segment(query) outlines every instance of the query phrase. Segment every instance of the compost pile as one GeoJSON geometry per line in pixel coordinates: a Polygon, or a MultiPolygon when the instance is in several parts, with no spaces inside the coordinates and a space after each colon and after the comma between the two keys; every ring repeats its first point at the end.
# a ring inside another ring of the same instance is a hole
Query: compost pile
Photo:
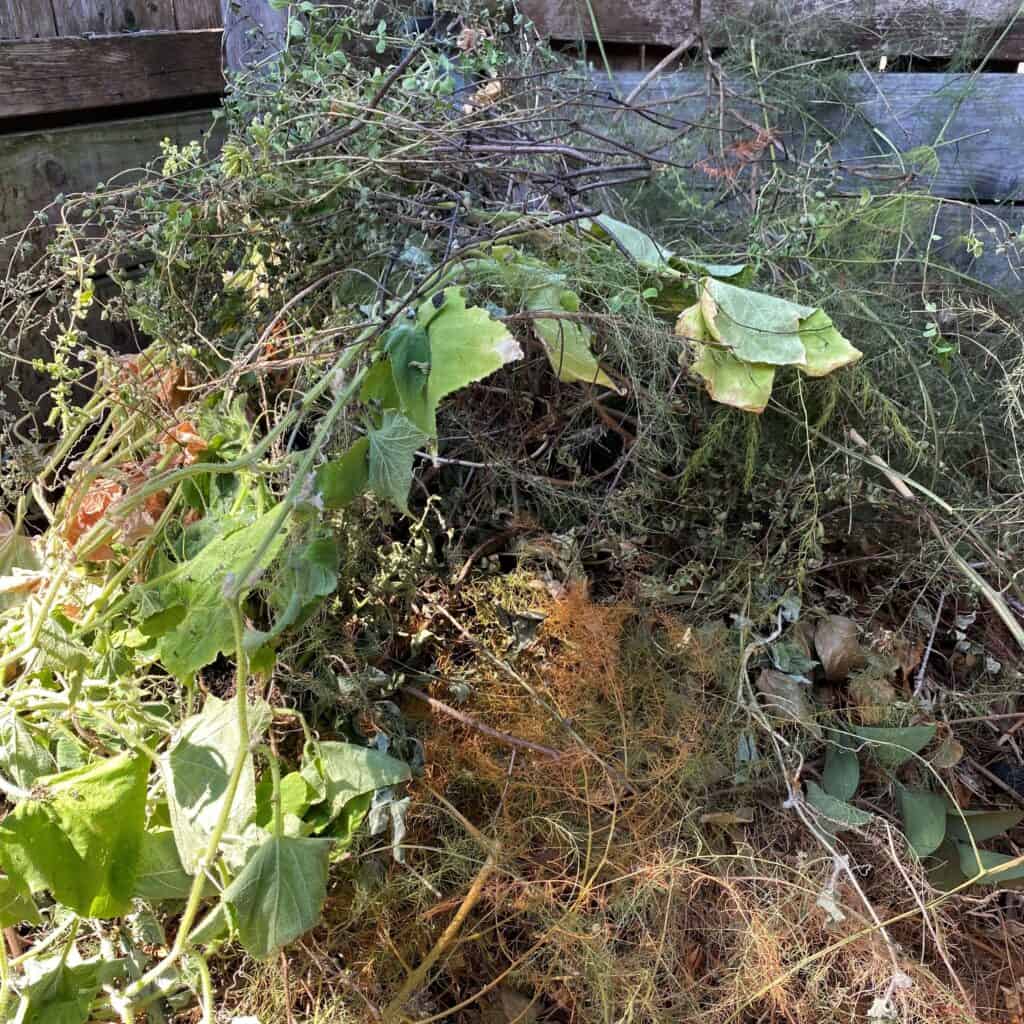
{"type": "MultiPolygon", "coordinates": [[[[520,1021],[986,1020],[1017,1007],[1024,922],[1007,891],[1022,879],[1023,767],[1014,743],[1024,604],[1011,564],[1020,549],[1022,338],[997,303],[939,284],[942,299],[918,310],[866,260],[838,286],[834,207],[803,168],[778,169],[754,206],[734,204],[756,161],[777,158],[771,128],[729,123],[754,138],[706,153],[725,112],[696,127],[642,96],[626,102],[586,70],[543,49],[518,13],[475,8],[416,21],[296,5],[284,55],[237,79],[205,143],[171,147],[140,179],[61,200],[43,217],[60,224],[45,251],[32,248],[39,222],[20,237],[0,297],[13,378],[22,375],[24,339],[48,337],[46,401],[4,411],[0,552],[0,780],[5,812],[0,828],[0,1018],[7,1020],[520,1021]],[[938,324],[958,345],[912,350],[893,342],[908,324],[938,324]],[[116,355],[91,340],[101,320],[136,331],[140,351],[116,355]],[[792,216],[818,206],[816,246],[795,247],[792,216]],[[671,193],[677,217],[651,225],[645,213],[671,193]]],[[[884,245],[894,197],[860,204],[872,246],[884,245]]],[[[728,70],[712,60],[708,97],[725,96],[728,70]]]]}

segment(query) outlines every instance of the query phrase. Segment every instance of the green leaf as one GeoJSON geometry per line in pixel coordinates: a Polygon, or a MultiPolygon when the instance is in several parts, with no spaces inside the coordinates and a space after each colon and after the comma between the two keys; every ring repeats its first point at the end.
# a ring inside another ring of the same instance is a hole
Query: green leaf
{"type": "Polygon", "coordinates": [[[941,795],[922,790],[911,790],[901,786],[897,786],[897,797],[908,840],[915,853],[922,858],[936,851],[944,840],[946,832],[946,803],[941,795]]]}
{"type": "Polygon", "coordinates": [[[32,890],[49,889],[57,901],[85,917],[112,917],[128,912],[137,872],[144,821],[148,760],[126,754],[41,780],[47,791],[46,799],[21,801],[0,825],[0,854],[10,874],[24,877],[32,890]]]}
{"type": "Polygon", "coordinates": [[[383,349],[389,357],[395,388],[402,412],[428,434],[432,432],[433,413],[430,409],[427,391],[428,378],[431,371],[431,340],[423,326],[406,322],[391,328],[383,338],[383,349]]]}
{"type": "Polygon", "coordinates": [[[961,869],[959,844],[948,836],[929,860],[927,875],[929,883],[935,888],[941,891],[950,891],[968,880],[961,869]]]}
{"type": "MultiPolygon", "coordinates": [[[[403,401],[403,410],[410,421],[431,438],[436,436],[436,409],[444,397],[488,376],[507,363],[523,357],[519,344],[503,324],[493,319],[485,309],[478,307],[467,308],[461,287],[448,287],[440,294],[441,305],[436,294],[418,308],[418,325],[426,330],[429,340],[429,372],[424,400],[404,406],[404,389],[413,390],[417,380],[406,371],[403,375],[393,352],[392,360],[397,390],[403,401]]],[[[409,347],[414,353],[422,352],[421,346],[410,342],[409,347]]]]}
{"type": "Polygon", "coordinates": [[[806,364],[800,367],[801,371],[811,377],[823,377],[836,370],[856,362],[863,356],[834,326],[831,319],[821,309],[817,309],[808,317],[799,322],[799,336],[806,353],[806,364]]]}
{"type": "Polygon", "coordinates": [[[771,396],[775,373],[775,366],[746,362],[738,359],[730,351],[708,345],[694,344],[696,358],[690,369],[704,380],[709,396],[716,402],[759,414],[763,412],[771,396]]]}
{"type": "Polygon", "coordinates": [[[410,768],[403,762],[373,748],[350,743],[328,741],[317,743],[307,743],[303,755],[302,774],[317,795],[317,802],[326,801],[332,819],[340,814],[347,803],[355,797],[402,782],[410,778],[410,768]]]}
{"type": "Polygon", "coordinates": [[[381,427],[368,430],[369,450],[369,488],[380,497],[390,501],[404,513],[409,514],[408,497],[411,486],[415,454],[427,439],[425,434],[400,413],[393,410],[385,410],[381,427]]]}
{"type": "Polygon", "coordinates": [[[826,750],[822,781],[825,791],[837,799],[846,801],[853,797],[859,783],[860,773],[859,762],[856,752],[850,749],[842,737],[830,732],[831,738],[826,750]]]}
{"type": "Polygon", "coordinates": [[[13,711],[5,710],[0,715],[0,769],[14,784],[29,790],[40,777],[54,773],[56,766],[55,761],[47,749],[38,742],[30,729],[13,711]]]}
{"type": "Polygon", "coordinates": [[[263,960],[317,924],[325,898],[331,840],[273,836],[258,847],[239,874],[223,893],[223,901],[233,909],[241,942],[252,956],[263,960]]]}
{"type": "Polygon", "coordinates": [[[1024,817],[1024,811],[1016,810],[962,810],[957,812],[948,812],[948,829],[950,836],[969,843],[972,835],[976,843],[1001,835],[1017,825],[1024,817]]]}
{"type": "Polygon", "coordinates": [[[1021,858],[984,850],[974,850],[969,843],[959,843],[960,867],[966,877],[973,880],[982,870],[986,874],[978,880],[980,884],[996,885],[1024,879],[1024,863],[1017,863],[1011,867],[1006,867],[1021,858]]]}
{"type": "Polygon", "coordinates": [[[124,978],[127,973],[128,961],[98,959],[71,965],[64,956],[56,956],[31,965],[28,984],[22,989],[15,1019],[18,1024],[83,1024],[90,1018],[92,1003],[103,986],[124,978]]]}
{"type": "MultiPolygon", "coordinates": [[[[41,568],[40,560],[30,539],[14,531],[14,525],[5,513],[0,512],[0,577],[10,577],[16,575],[15,570],[35,571],[41,568]]],[[[20,604],[26,600],[29,594],[19,588],[9,592],[0,591],[0,612],[20,604]]]]}
{"type": "MultiPolygon", "coordinates": [[[[160,759],[160,768],[165,782],[171,823],[183,867],[189,873],[195,874],[220,814],[232,766],[243,743],[234,702],[224,702],[210,695],[200,713],[184,720],[175,732],[168,750],[160,759]]],[[[251,755],[246,755],[244,767],[227,822],[227,832],[241,834],[255,813],[255,776],[251,755]]],[[[262,702],[248,709],[250,740],[259,738],[269,721],[270,709],[262,702]]]]}
{"type": "Polygon", "coordinates": [[[133,895],[155,904],[163,901],[187,899],[194,879],[183,869],[173,831],[165,828],[144,831],[141,842],[139,865],[133,895]]]}
{"type": "MultiPolygon", "coordinates": [[[[307,811],[316,794],[303,775],[299,772],[291,772],[280,778],[282,815],[291,815],[301,818],[307,811]]],[[[255,824],[269,829],[273,819],[273,781],[271,773],[266,773],[256,787],[256,801],[255,824]]]]}
{"type": "Polygon", "coordinates": [[[581,225],[597,238],[611,238],[621,246],[640,267],[662,275],[679,276],[680,272],[669,266],[669,261],[674,255],[672,251],[661,245],[645,232],[633,226],[610,217],[605,214],[601,214],[591,220],[585,219],[581,221],[581,225]]]}
{"type": "Polygon", "coordinates": [[[154,598],[161,609],[169,609],[177,605],[185,608],[184,618],[158,639],[159,660],[171,674],[182,680],[191,678],[195,672],[214,661],[218,655],[235,649],[233,622],[224,590],[229,575],[241,573],[248,565],[253,553],[269,537],[271,541],[257,568],[265,569],[277,554],[284,540],[284,530],[277,527],[281,507],[275,506],[254,522],[225,534],[207,544],[198,554],[142,589],[142,595],[154,598]]]}
{"type": "Polygon", "coordinates": [[[850,726],[849,731],[869,744],[869,750],[879,765],[890,770],[897,768],[923,749],[935,737],[936,727],[933,723],[929,725],[891,728],[882,727],[850,726]]]}
{"type": "Polygon", "coordinates": [[[806,782],[808,803],[825,817],[831,830],[835,831],[867,825],[872,819],[872,815],[857,808],[828,794],[811,779],[806,782]]]}
{"type": "Polygon", "coordinates": [[[360,400],[366,404],[377,403],[383,409],[399,409],[401,405],[401,400],[396,387],[390,358],[383,358],[373,363],[367,372],[360,389],[360,400]]]}
{"type": "Polygon", "coordinates": [[[322,465],[317,469],[315,479],[315,489],[320,495],[326,509],[337,509],[345,507],[365,492],[369,485],[368,460],[369,440],[365,437],[357,440],[343,456],[322,465]]]}
{"type": "Polygon", "coordinates": [[[706,324],[714,339],[731,350],[736,358],[746,363],[803,366],[807,364],[805,348],[799,334],[800,321],[810,317],[816,310],[789,301],[732,285],[712,277],[703,279],[700,303],[706,324]]]}
{"type": "Polygon", "coordinates": [[[41,919],[35,903],[31,897],[26,884],[20,879],[10,876],[0,877],[0,929],[25,922],[40,923],[41,919]]]}
{"type": "MultiPolygon", "coordinates": [[[[617,385],[601,368],[592,351],[593,334],[585,324],[573,319],[537,317],[532,322],[532,328],[542,343],[551,366],[561,381],[595,384],[617,391],[617,385]]],[[[533,313],[555,312],[562,313],[575,312],[570,307],[579,305],[578,296],[556,283],[534,288],[527,293],[526,308],[533,313]]]]}

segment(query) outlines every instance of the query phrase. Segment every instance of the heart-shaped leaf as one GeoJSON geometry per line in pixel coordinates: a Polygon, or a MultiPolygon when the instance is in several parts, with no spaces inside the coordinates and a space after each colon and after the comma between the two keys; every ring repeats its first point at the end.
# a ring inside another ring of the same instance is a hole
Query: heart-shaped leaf
{"type": "Polygon", "coordinates": [[[806,785],[808,803],[826,819],[825,823],[831,832],[867,825],[873,819],[872,815],[828,794],[812,780],[807,780],[806,785]]]}
{"type": "Polygon", "coordinates": [[[941,795],[922,790],[911,790],[898,785],[897,797],[908,841],[919,857],[926,857],[940,847],[946,833],[946,803],[941,795]]]}

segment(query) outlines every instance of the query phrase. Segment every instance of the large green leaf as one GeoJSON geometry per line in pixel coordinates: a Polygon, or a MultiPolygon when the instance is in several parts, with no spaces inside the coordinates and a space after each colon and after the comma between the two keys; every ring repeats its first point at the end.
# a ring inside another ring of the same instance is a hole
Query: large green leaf
{"type": "Polygon", "coordinates": [[[338,509],[344,507],[366,492],[369,485],[368,458],[369,444],[368,437],[358,439],[343,455],[322,465],[317,469],[315,477],[315,489],[320,495],[326,509],[338,509]]]}
{"type": "Polygon", "coordinates": [[[369,450],[369,486],[374,493],[396,505],[403,512],[408,514],[408,497],[411,486],[415,454],[427,439],[426,435],[403,415],[395,410],[384,410],[381,427],[368,430],[369,450]]]}
{"type": "MultiPolygon", "coordinates": [[[[171,823],[183,867],[190,875],[196,872],[221,812],[231,769],[243,742],[234,702],[224,702],[210,695],[200,713],[186,719],[177,729],[168,750],[159,761],[165,783],[171,823]]],[[[227,822],[227,831],[240,835],[255,813],[255,776],[251,755],[246,755],[244,767],[227,822]]],[[[269,708],[263,703],[248,708],[250,738],[259,738],[269,721],[269,708]]]]}
{"type": "Polygon", "coordinates": [[[941,795],[922,790],[912,790],[897,785],[897,798],[908,841],[918,857],[925,857],[937,850],[943,842],[946,832],[946,803],[941,795]]]}
{"type": "Polygon", "coordinates": [[[948,811],[948,833],[956,839],[969,842],[972,836],[976,843],[1001,835],[1018,824],[1024,817],[1024,811],[1016,810],[959,810],[954,812],[948,811]]]}
{"type": "Polygon", "coordinates": [[[881,766],[891,770],[897,768],[923,749],[934,737],[937,727],[933,724],[928,725],[890,728],[884,727],[850,726],[849,731],[862,740],[866,741],[873,756],[881,766]]]}
{"type": "Polygon", "coordinates": [[[256,849],[240,873],[223,893],[223,901],[233,909],[241,942],[251,955],[259,959],[267,958],[317,924],[325,898],[331,840],[281,836],[268,839],[256,849]]]}
{"type": "Polygon", "coordinates": [[[853,797],[859,784],[860,772],[859,761],[856,753],[848,747],[847,742],[838,734],[830,732],[830,738],[826,751],[822,780],[825,791],[839,800],[847,801],[853,797]]]}
{"type": "Polygon", "coordinates": [[[55,771],[56,762],[45,747],[37,741],[34,734],[28,727],[12,710],[0,711],[0,771],[17,785],[25,789],[30,789],[36,780],[55,771]]]}
{"type": "Polygon", "coordinates": [[[433,433],[434,411],[430,407],[427,391],[428,379],[431,373],[431,339],[424,327],[418,323],[403,322],[390,329],[383,339],[383,349],[388,355],[399,406],[406,416],[427,433],[433,433]]]}
{"type": "Polygon", "coordinates": [[[661,245],[645,232],[633,226],[604,214],[600,214],[591,220],[585,219],[581,221],[581,225],[597,238],[604,239],[610,238],[627,253],[642,268],[664,276],[679,276],[679,272],[670,266],[669,261],[674,255],[671,250],[661,245]]]}
{"type": "Polygon", "coordinates": [[[828,794],[811,779],[806,782],[808,803],[823,816],[826,825],[832,832],[867,825],[872,819],[872,815],[828,794]]]}
{"type": "Polygon", "coordinates": [[[730,349],[737,358],[746,362],[779,365],[805,365],[807,360],[804,346],[799,335],[800,321],[811,316],[815,309],[762,293],[738,287],[712,277],[703,279],[700,303],[706,324],[713,338],[730,349]]]}
{"type": "Polygon", "coordinates": [[[737,358],[728,350],[707,345],[694,344],[696,357],[691,369],[703,379],[709,395],[714,401],[750,412],[762,413],[770,400],[776,369],[771,365],[745,362],[737,358]]]}
{"type": "Polygon", "coordinates": [[[255,550],[270,537],[270,543],[257,568],[266,568],[276,555],[284,539],[284,531],[276,528],[281,508],[275,506],[254,522],[225,534],[207,544],[198,554],[145,587],[140,594],[144,603],[148,597],[163,612],[181,606],[185,614],[159,638],[157,646],[160,661],[169,672],[180,679],[187,679],[222,654],[234,649],[235,642],[233,624],[224,589],[229,576],[238,574],[246,568],[255,550]]]}
{"type": "Polygon", "coordinates": [[[419,326],[426,331],[429,341],[429,372],[423,401],[413,398],[408,406],[404,405],[406,393],[414,394],[417,385],[416,356],[422,353],[422,345],[411,340],[399,347],[400,360],[391,352],[393,372],[405,415],[421,430],[430,437],[436,436],[436,409],[444,397],[491,374],[507,363],[522,358],[523,353],[517,341],[501,323],[493,319],[485,309],[478,307],[467,308],[461,287],[450,287],[421,304],[417,316],[419,326]]]}
{"type": "Polygon", "coordinates": [[[355,797],[405,781],[410,777],[409,767],[403,762],[373,748],[350,743],[329,741],[307,744],[303,754],[302,774],[317,795],[317,802],[326,801],[332,819],[340,814],[347,803],[355,797]]]}
{"type": "Polygon", "coordinates": [[[56,900],[85,917],[113,917],[129,910],[138,866],[145,815],[146,786],[149,761],[126,754],[41,780],[47,791],[47,798],[21,801],[0,825],[0,854],[10,874],[25,878],[33,892],[48,888],[56,900]]]}
{"type": "Polygon", "coordinates": [[[125,977],[129,961],[98,959],[73,964],[62,955],[29,964],[26,973],[28,983],[21,991],[14,1021],[18,1024],[83,1024],[90,1018],[92,1004],[102,987],[125,977]]]}

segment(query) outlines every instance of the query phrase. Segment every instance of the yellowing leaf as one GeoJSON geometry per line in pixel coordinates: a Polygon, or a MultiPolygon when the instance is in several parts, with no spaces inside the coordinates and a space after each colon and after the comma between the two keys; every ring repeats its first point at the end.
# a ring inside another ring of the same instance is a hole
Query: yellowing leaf
{"type": "Polygon", "coordinates": [[[864,356],[834,326],[830,318],[821,309],[817,309],[808,317],[799,322],[799,336],[804,346],[806,357],[806,365],[799,367],[808,377],[822,377],[834,371],[857,361],[864,356]]]}
{"type": "Polygon", "coordinates": [[[697,343],[694,347],[698,357],[690,368],[703,379],[710,397],[717,402],[755,413],[762,413],[770,398],[775,374],[775,366],[743,362],[727,350],[697,343]]]}

